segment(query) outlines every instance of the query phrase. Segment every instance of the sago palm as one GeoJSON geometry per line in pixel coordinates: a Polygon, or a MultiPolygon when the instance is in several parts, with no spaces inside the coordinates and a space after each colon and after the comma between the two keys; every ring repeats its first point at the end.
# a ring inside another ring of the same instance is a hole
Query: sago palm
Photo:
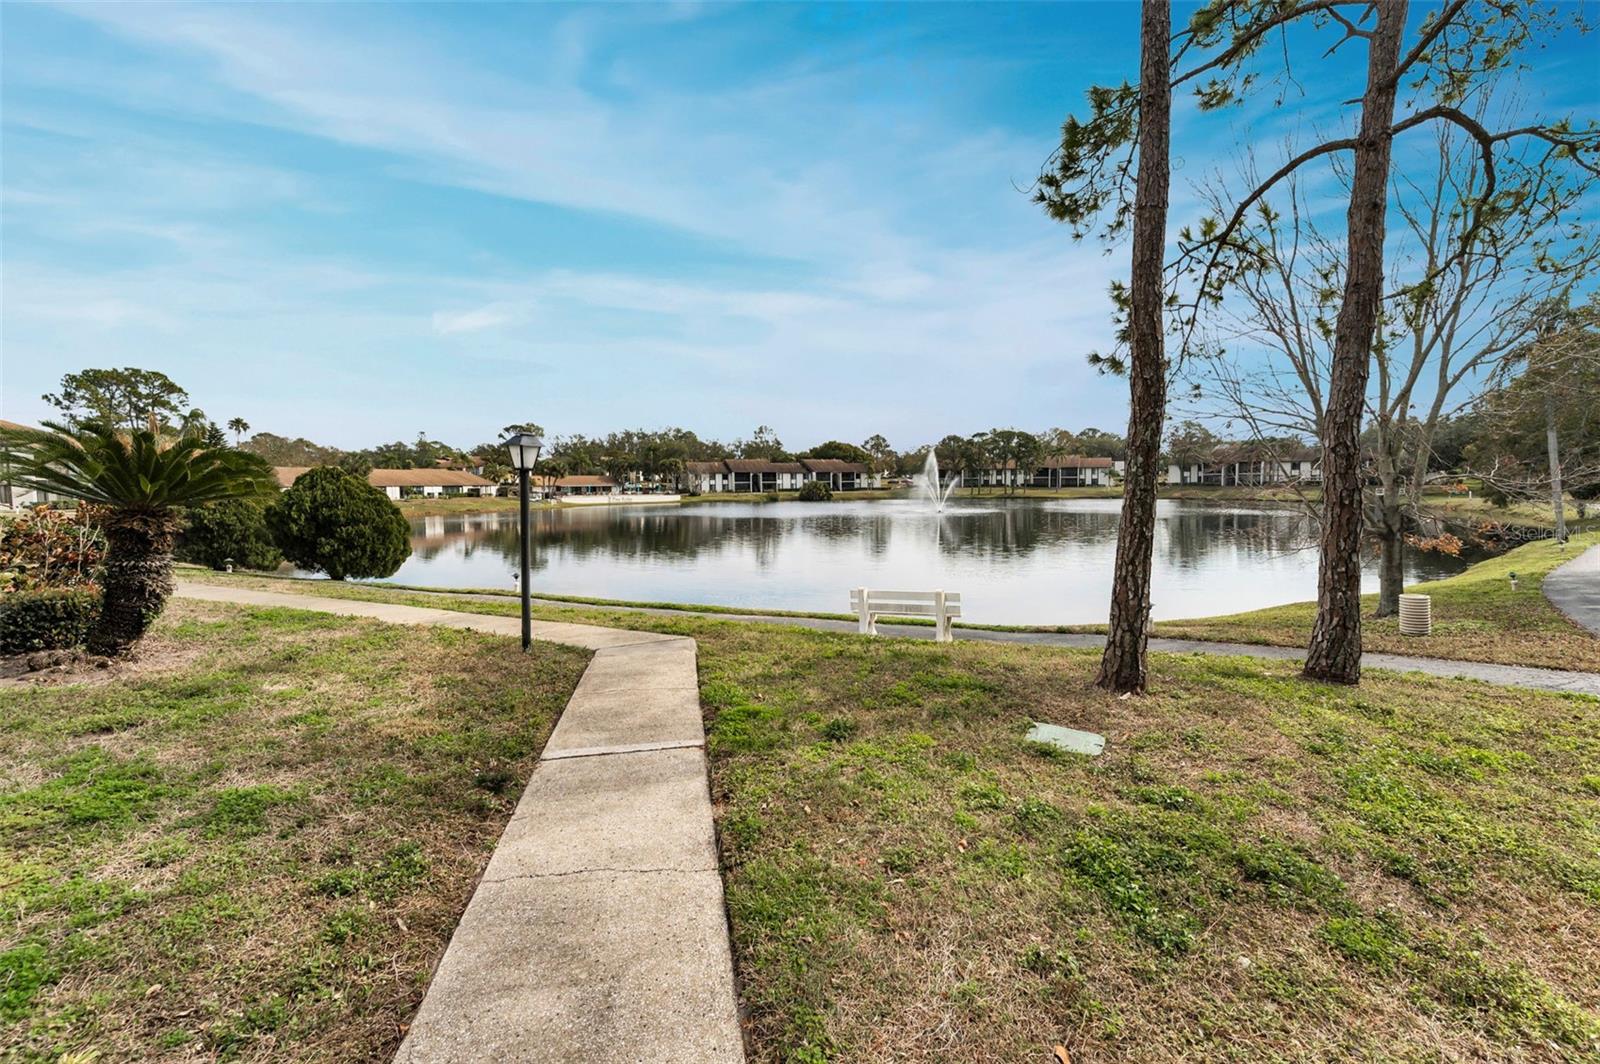
{"type": "Polygon", "coordinates": [[[88,423],[74,426],[46,423],[45,429],[8,428],[0,432],[0,450],[13,482],[101,507],[100,521],[108,546],[104,567],[102,613],[89,641],[89,650],[108,655],[122,655],[142,636],[173,590],[172,551],[184,508],[225,499],[267,494],[277,487],[271,468],[258,456],[226,447],[209,446],[201,436],[164,434],[153,424],[149,430],[132,431],[88,423]]]}

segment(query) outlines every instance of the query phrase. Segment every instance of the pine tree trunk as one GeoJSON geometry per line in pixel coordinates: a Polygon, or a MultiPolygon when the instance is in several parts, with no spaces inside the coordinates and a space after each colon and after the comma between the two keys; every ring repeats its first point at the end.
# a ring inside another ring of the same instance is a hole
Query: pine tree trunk
{"type": "Polygon", "coordinates": [[[102,584],[103,600],[100,616],[88,639],[88,649],[95,654],[118,657],[127,653],[156,619],[173,590],[172,552],[179,521],[170,511],[141,512],[113,511],[103,522],[108,548],[104,564],[102,584]]]}
{"type": "Polygon", "coordinates": [[[1398,57],[1408,9],[1407,0],[1376,0],[1377,20],[1370,43],[1367,84],[1356,148],[1348,218],[1348,259],[1343,302],[1337,318],[1323,440],[1324,493],[1317,612],[1303,674],[1308,678],[1350,684],[1359,683],[1361,650],[1360,582],[1363,526],[1362,481],[1359,441],[1375,326],[1382,294],[1387,185],[1389,180],[1398,57]]]}
{"type": "Polygon", "coordinates": [[[1553,393],[1547,389],[1545,401],[1547,456],[1549,464],[1555,539],[1560,543],[1567,543],[1568,536],[1565,522],[1562,475],[1553,393]]]}
{"type": "Polygon", "coordinates": [[[1169,0],[1144,0],[1142,11],[1138,167],[1132,235],[1132,258],[1129,295],[1130,367],[1130,409],[1127,462],[1112,589],[1107,641],[1096,683],[1118,693],[1144,691],[1147,679],[1146,656],[1157,485],[1166,392],[1166,368],[1162,315],[1165,294],[1163,273],[1169,188],[1170,82],[1171,13],[1169,0]]]}
{"type": "Polygon", "coordinates": [[[1377,532],[1380,544],[1380,592],[1375,617],[1397,616],[1404,581],[1403,556],[1405,521],[1404,511],[1400,499],[1398,478],[1392,462],[1385,461],[1380,472],[1382,496],[1376,504],[1377,532]]]}
{"type": "Polygon", "coordinates": [[[1380,617],[1396,616],[1399,611],[1399,597],[1403,591],[1404,577],[1404,519],[1402,509],[1397,505],[1390,505],[1386,502],[1383,506],[1383,511],[1380,530],[1380,588],[1379,601],[1375,616],[1380,617]]]}

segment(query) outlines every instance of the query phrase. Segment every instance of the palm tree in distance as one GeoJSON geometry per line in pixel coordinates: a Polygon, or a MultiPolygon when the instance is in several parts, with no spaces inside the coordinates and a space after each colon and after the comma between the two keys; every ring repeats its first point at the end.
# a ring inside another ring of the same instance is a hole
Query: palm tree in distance
{"type": "Polygon", "coordinates": [[[242,435],[249,430],[251,426],[244,418],[235,416],[227,422],[227,428],[235,434],[236,440],[236,446],[242,442],[242,435]]]}
{"type": "Polygon", "coordinates": [[[184,508],[226,499],[269,495],[277,486],[270,466],[258,456],[207,442],[201,435],[164,433],[153,419],[147,429],[131,431],[88,422],[72,426],[47,422],[44,429],[0,428],[0,460],[10,465],[13,483],[91,503],[109,546],[104,565],[102,611],[87,643],[92,652],[113,656],[125,654],[155,620],[173,589],[172,552],[184,508]]]}

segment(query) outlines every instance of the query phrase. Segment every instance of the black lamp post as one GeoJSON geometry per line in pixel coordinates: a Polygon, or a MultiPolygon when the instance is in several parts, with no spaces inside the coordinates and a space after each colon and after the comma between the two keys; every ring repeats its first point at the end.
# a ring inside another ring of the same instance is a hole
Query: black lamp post
{"type": "Polygon", "coordinates": [[[520,573],[522,616],[522,648],[526,653],[531,646],[530,557],[529,499],[530,493],[530,474],[537,462],[542,448],[542,438],[536,434],[520,433],[509,438],[505,443],[518,474],[520,509],[519,535],[520,543],[520,573]]]}

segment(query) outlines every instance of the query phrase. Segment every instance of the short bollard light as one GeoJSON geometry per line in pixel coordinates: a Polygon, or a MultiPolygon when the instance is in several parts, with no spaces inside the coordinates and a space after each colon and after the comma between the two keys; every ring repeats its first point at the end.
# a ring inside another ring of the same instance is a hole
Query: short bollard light
{"type": "Polygon", "coordinates": [[[1518,577],[1517,572],[1513,571],[1509,573],[1509,577],[1511,588],[1514,591],[1518,590],[1518,577]]]}
{"type": "Polygon", "coordinates": [[[1426,636],[1431,634],[1432,619],[1431,614],[1431,596],[1424,594],[1402,594],[1399,598],[1399,627],[1401,634],[1411,636],[1426,636]]]}
{"type": "Polygon", "coordinates": [[[518,475],[519,493],[519,511],[520,571],[518,576],[522,609],[522,649],[527,652],[531,646],[530,558],[529,498],[530,492],[530,473],[538,461],[543,439],[536,434],[519,433],[504,441],[518,475]]]}

